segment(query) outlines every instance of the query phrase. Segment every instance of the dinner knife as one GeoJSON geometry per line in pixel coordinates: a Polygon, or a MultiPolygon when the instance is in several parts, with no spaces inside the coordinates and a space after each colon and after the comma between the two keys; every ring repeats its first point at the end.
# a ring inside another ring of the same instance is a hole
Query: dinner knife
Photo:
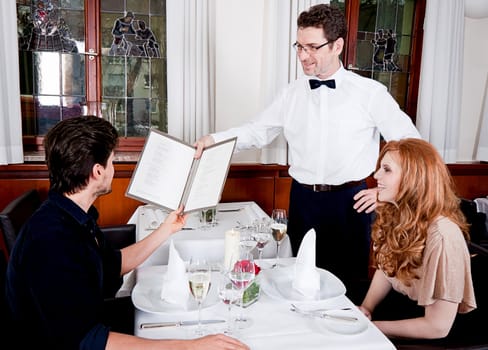
{"type": "Polygon", "coordinates": [[[324,313],[319,314],[313,315],[322,318],[332,319],[346,321],[350,322],[354,322],[358,321],[358,318],[350,316],[339,315],[324,313]]]}
{"type": "Polygon", "coordinates": [[[323,318],[339,320],[351,322],[355,322],[359,319],[356,317],[343,315],[339,315],[333,314],[327,312],[307,311],[299,309],[293,306],[290,310],[306,316],[323,318]]]}
{"type": "MultiPolygon", "coordinates": [[[[186,321],[165,322],[147,323],[141,323],[140,326],[141,329],[157,328],[164,327],[178,327],[185,326],[198,325],[198,320],[190,320],[186,321]]],[[[208,324],[221,323],[225,322],[225,320],[215,319],[211,319],[207,320],[201,320],[201,324],[208,324]]]]}
{"type": "MultiPolygon", "coordinates": [[[[159,226],[155,226],[157,227],[149,227],[145,228],[145,231],[152,231],[156,230],[159,226]]],[[[195,228],[191,227],[184,227],[180,230],[195,230],[195,228]]]]}

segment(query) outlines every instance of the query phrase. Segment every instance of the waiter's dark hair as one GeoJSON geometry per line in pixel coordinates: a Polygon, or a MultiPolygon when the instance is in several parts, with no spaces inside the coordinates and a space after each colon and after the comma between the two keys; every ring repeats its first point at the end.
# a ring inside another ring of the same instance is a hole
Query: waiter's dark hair
{"type": "Polygon", "coordinates": [[[94,164],[99,164],[106,168],[107,162],[118,141],[118,135],[117,131],[112,124],[101,118],[93,116],[81,116],[60,121],[53,127],[49,130],[44,139],[46,162],[48,167],[50,180],[50,188],[60,193],[72,194],[86,187],[94,164]]]}
{"type": "Polygon", "coordinates": [[[310,7],[308,11],[304,11],[298,16],[297,23],[298,28],[315,27],[323,29],[325,38],[330,41],[334,41],[341,37],[346,41],[347,29],[347,24],[342,10],[337,7],[326,4],[320,4],[310,7]]]}

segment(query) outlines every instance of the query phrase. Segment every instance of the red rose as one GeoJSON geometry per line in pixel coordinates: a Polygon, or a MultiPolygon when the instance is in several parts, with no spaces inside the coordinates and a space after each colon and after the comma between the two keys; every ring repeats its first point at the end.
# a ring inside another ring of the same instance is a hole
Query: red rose
{"type": "Polygon", "coordinates": [[[255,269],[255,275],[257,276],[259,273],[261,269],[256,263],[254,263],[255,269]]]}
{"type": "MultiPolygon", "coordinates": [[[[244,268],[248,266],[248,265],[252,263],[249,260],[240,260],[242,261],[237,261],[234,266],[234,269],[239,268],[244,268]]],[[[261,269],[256,263],[253,263],[254,265],[255,275],[257,276],[259,273],[261,269]]]]}

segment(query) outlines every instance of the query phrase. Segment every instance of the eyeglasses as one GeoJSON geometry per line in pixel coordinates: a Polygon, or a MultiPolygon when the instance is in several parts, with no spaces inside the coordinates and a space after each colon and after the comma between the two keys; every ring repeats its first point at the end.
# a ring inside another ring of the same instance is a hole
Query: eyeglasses
{"type": "Polygon", "coordinates": [[[332,41],[328,41],[323,44],[317,46],[309,45],[301,45],[300,43],[296,42],[292,45],[294,49],[295,49],[297,53],[302,53],[300,52],[304,51],[309,54],[314,54],[321,48],[327,45],[328,44],[334,42],[332,41]]]}

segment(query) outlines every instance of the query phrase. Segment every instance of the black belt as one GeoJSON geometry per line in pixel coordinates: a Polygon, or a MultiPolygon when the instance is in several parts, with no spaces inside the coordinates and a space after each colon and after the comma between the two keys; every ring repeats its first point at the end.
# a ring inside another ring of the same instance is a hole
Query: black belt
{"type": "Polygon", "coordinates": [[[321,192],[334,191],[346,189],[358,186],[362,184],[365,180],[363,178],[363,180],[347,182],[339,185],[317,184],[310,185],[308,184],[300,184],[305,188],[313,190],[315,192],[321,192]]]}

